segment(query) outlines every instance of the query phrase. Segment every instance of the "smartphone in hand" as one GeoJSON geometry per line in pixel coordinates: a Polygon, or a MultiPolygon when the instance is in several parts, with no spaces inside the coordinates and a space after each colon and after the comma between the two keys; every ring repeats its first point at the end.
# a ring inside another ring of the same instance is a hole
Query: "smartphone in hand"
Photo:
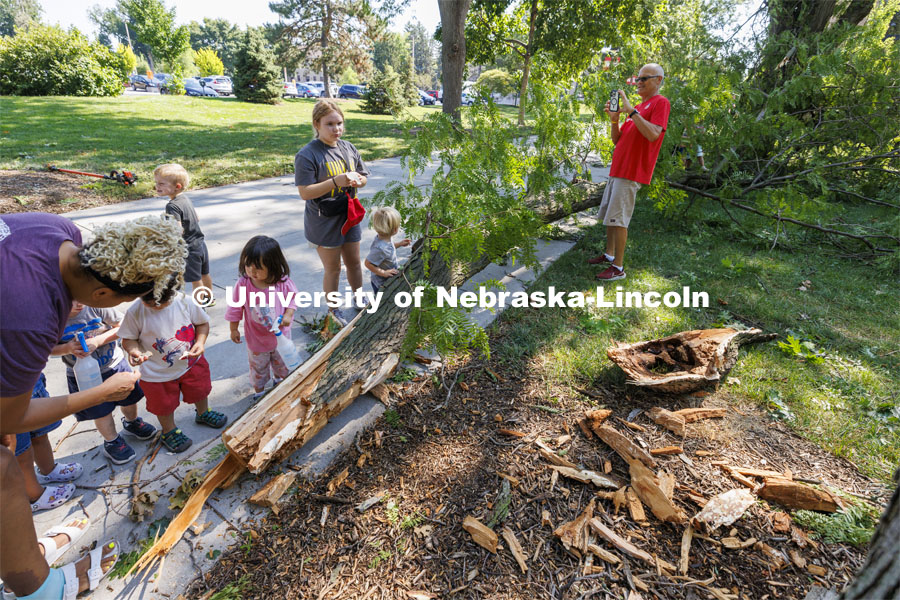
{"type": "Polygon", "coordinates": [[[610,112],[619,112],[619,90],[615,90],[611,92],[609,104],[610,104],[610,112]]]}

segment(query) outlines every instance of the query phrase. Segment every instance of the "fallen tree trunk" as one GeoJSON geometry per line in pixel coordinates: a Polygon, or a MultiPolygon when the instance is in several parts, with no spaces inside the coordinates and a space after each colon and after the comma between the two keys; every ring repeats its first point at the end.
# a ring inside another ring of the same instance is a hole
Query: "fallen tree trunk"
{"type": "MultiPolygon", "coordinates": [[[[413,281],[426,280],[436,286],[459,286],[488,265],[497,257],[483,256],[469,263],[450,263],[433,251],[428,258],[428,272],[426,277],[422,243],[417,242],[414,252],[399,276],[389,279],[381,289],[383,293],[381,305],[375,313],[362,312],[334,338],[229,427],[222,436],[230,455],[213,469],[189,501],[190,512],[183,511],[174,519],[165,533],[135,566],[139,571],[150,566],[173,546],[197,517],[203,504],[215,488],[232,485],[246,469],[258,474],[274,461],[282,460],[308,442],[330,419],[352,403],[355,398],[373,388],[387,378],[398,362],[400,349],[409,326],[411,308],[398,306],[394,299],[399,292],[411,292],[413,281]]],[[[600,204],[606,183],[580,182],[556,194],[528,199],[528,205],[546,223],[550,223],[600,204]]]]}

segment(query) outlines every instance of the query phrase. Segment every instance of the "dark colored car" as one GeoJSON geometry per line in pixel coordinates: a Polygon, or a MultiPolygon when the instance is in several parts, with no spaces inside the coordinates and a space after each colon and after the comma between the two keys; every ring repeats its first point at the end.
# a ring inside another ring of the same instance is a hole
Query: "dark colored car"
{"type": "Polygon", "coordinates": [[[360,99],[364,97],[366,90],[365,86],[357,85],[353,85],[345,84],[340,87],[338,91],[338,97],[342,99],[351,98],[360,99]]]}
{"type": "Polygon", "coordinates": [[[131,86],[134,91],[140,90],[147,91],[152,91],[152,88],[157,87],[157,83],[146,76],[142,75],[135,75],[131,77],[131,86]]]}
{"type": "Polygon", "coordinates": [[[427,93],[421,90],[417,90],[420,97],[419,105],[433,105],[436,103],[436,99],[427,93]]]}

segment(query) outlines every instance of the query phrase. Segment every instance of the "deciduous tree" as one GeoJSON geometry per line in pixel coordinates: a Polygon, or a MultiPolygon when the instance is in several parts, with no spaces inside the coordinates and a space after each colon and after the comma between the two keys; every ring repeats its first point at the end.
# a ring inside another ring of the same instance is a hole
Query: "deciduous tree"
{"type": "Polygon", "coordinates": [[[358,74],[370,73],[370,55],[373,40],[377,38],[385,25],[365,0],[279,0],[269,4],[271,10],[279,15],[280,37],[285,44],[283,50],[283,62],[302,61],[321,71],[325,85],[324,96],[331,97],[330,83],[347,66],[353,66],[358,74]]]}
{"type": "Polygon", "coordinates": [[[10,36],[14,35],[16,29],[25,29],[29,27],[33,24],[39,23],[42,9],[37,0],[0,0],[0,36],[10,36]]]}
{"type": "Polygon", "coordinates": [[[138,39],[150,48],[152,59],[174,64],[189,47],[189,34],[187,26],[175,26],[175,9],[166,9],[165,5],[159,0],[121,0],[121,4],[125,12],[134,24],[135,33],[138,39]]]}

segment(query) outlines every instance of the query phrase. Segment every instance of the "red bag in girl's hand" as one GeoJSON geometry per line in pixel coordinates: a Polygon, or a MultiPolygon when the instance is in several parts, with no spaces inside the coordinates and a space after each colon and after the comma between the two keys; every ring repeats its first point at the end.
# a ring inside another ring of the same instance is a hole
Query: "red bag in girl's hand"
{"type": "Polygon", "coordinates": [[[364,208],[357,197],[353,196],[348,198],[347,213],[347,219],[341,229],[341,234],[346,235],[350,228],[360,223],[363,219],[366,213],[364,208]]]}

